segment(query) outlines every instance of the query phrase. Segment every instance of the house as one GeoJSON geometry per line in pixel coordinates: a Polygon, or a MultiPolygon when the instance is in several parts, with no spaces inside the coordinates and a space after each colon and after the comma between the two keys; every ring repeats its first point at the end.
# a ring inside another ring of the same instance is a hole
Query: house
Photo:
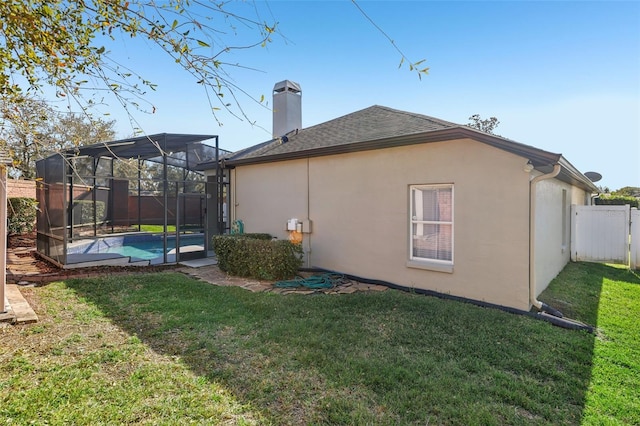
{"type": "Polygon", "coordinates": [[[409,288],[426,290],[521,310],[544,307],[535,299],[570,260],[570,205],[590,204],[597,187],[561,155],[435,118],[376,105],[305,129],[301,128],[301,89],[295,82],[283,81],[274,87],[274,139],[237,152],[224,159],[221,167],[230,173],[230,220],[242,220],[245,232],[267,232],[280,239],[301,237],[305,255],[305,265],[381,281],[409,288]]]}

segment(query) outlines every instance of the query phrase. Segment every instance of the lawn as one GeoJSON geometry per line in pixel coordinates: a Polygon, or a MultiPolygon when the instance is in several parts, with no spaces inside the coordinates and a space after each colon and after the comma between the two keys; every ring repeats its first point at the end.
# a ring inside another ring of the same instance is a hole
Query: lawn
{"type": "Polygon", "coordinates": [[[640,325],[640,277],[628,271],[604,265],[570,264],[540,298],[597,327],[596,335],[563,329],[526,317],[447,300],[396,291],[342,295],[285,295],[249,292],[236,287],[218,287],[172,272],[67,281],[23,290],[40,316],[39,324],[0,328],[0,423],[7,424],[348,424],[480,424],[640,424],[640,325]]]}
{"type": "MultiPolygon", "coordinates": [[[[147,225],[144,224],[140,225],[140,230],[145,232],[160,233],[164,232],[164,225],[147,225]]],[[[176,229],[175,225],[167,225],[167,232],[174,232],[177,230],[176,229]]]]}

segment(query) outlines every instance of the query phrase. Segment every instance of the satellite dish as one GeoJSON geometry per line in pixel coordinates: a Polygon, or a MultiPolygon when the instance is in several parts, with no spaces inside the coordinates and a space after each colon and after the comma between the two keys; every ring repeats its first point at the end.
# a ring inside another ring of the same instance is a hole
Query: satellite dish
{"type": "Polygon", "coordinates": [[[584,175],[594,183],[599,181],[602,179],[602,175],[596,172],[590,171],[589,172],[585,172],[584,175]]]}

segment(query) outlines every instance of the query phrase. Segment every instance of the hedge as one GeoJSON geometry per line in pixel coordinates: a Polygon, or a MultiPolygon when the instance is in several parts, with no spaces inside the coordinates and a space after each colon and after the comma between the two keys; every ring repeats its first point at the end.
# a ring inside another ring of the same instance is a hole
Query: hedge
{"type": "Polygon", "coordinates": [[[213,248],[217,256],[219,268],[232,275],[248,277],[265,280],[281,280],[293,277],[302,265],[302,259],[303,251],[301,246],[284,240],[273,240],[270,234],[236,234],[232,235],[221,235],[213,237],[213,248]]]}
{"type": "Polygon", "coordinates": [[[12,197],[7,199],[7,230],[9,234],[17,234],[30,233],[34,231],[36,225],[37,209],[37,202],[35,199],[26,197],[12,197]]]}
{"type": "Polygon", "coordinates": [[[617,196],[613,195],[609,196],[601,196],[595,199],[595,205],[625,205],[629,204],[632,208],[633,207],[639,208],[639,202],[638,198],[633,197],[629,196],[617,196]]]}

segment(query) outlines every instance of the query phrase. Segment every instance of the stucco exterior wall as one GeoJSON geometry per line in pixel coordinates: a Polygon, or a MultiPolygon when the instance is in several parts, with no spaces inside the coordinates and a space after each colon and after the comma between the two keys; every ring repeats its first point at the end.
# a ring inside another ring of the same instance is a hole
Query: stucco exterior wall
{"type": "Polygon", "coordinates": [[[307,265],[390,282],[408,287],[426,289],[522,309],[528,309],[528,239],[529,174],[523,171],[526,159],[472,140],[452,141],[392,148],[260,165],[238,166],[232,176],[233,218],[244,220],[246,232],[268,232],[280,238],[286,238],[285,221],[291,218],[312,219],[312,233],[303,235],[307,265]],[[454,184],[454,265],[451,273],[409,267],[409,187],[414,184],[454,184]]]}
{"type": "Polygon", "coordinates": [[[548,179],[537,182],[536,195],[535,275],[535,292],[536,296],[540,294],[558,274],[570,260],[571,222],[571,204],[584,205],[588,202],[590,194],[581,189],[556,179],[548,179]]]}
{"type": "Polygon", "coordinates": [[[293,218],[304,219],[308,218],[307,207],[307,159],[241,167],[232,170],[231,177],[232,188],[231,193],[231,220],[242,220],[244,224],[244,229],[246,233],[261,232],[267,232],[280,239],[287,239],[286,220],[293,218]]]}

